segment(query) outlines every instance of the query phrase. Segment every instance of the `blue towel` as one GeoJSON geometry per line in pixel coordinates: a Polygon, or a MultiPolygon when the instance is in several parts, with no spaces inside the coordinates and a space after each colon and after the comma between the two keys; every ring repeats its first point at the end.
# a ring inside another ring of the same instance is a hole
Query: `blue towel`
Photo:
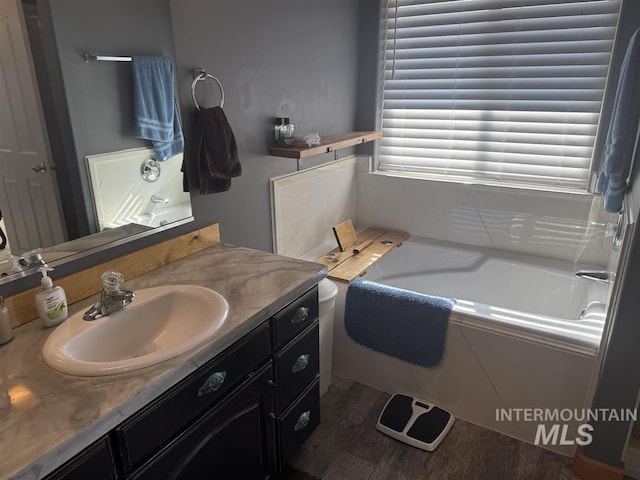
{"type": "Polygon", "coordinates": [[[184,146],[183,135],[174,93],[174,82],[173,63],[171,59],[166,57],[132,57],[135,128],[135,137],[151,140],[159,161],[163,161],[173,156],[183,152],[184,146]]]}
{"type": "Polygon", "coordinates": [[[607,134],[602,167],[597,180],[596,191],[604,196],[604,207],[607,212],[615,213],[621,211],[623,199],[627,186],[626,181],[630,172],[638,118],[638,107],[640,103],[640,74],[639,70],[640,38],[640,30],[636,30],[628,44],[621,68],[609,128],[607,134]]]}
{"type": "Polygon", "coordinates": [[[357,278],[347,288],[345,311],[345,327],[348,334],[354,341],[370,348],[415,364],[427,367],[438,365],[443,355],[450,313],[456,301],[452,299],[426,295],[357,278]]]}

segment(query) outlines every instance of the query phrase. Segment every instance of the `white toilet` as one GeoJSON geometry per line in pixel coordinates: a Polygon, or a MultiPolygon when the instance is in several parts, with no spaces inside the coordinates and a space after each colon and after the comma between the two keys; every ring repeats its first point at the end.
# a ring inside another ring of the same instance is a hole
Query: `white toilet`
{"type": "Polygon", "coordinates": [[[331,383],[332,373],[333,330],[334,324],[335,299],[338,292],[338,286],[332,281],[326,278],[319,282],[318,287],[319,311],[319,331],[320,365],[320,396],[324,395],[327,391],[331,383]]]}

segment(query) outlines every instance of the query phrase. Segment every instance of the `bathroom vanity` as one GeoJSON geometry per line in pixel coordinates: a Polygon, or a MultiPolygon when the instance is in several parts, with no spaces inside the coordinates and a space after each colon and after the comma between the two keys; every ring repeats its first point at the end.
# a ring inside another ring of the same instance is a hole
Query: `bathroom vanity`
{"type": "MultiPolygon", "coordinates": [[[[198,478],[203,477],[257,479],[273,478],[319,423],[318,281],[327,274],[321,265],[241,248],[223,246],[210,248],[125,283],[132,290],[165,284],[197,284],[216,290],[228,300],[231,310],[220,335],[205,347],[151,367],[119,375],[100,377],[74,377],[58,373],[46,366],[39,355],[41,347],[49,333],[34,322],[19,328],[10,348],[0,349],[0,369],[4,379],[2,387],[9,404],[0,406],[0,423],[9,427],[0,434],[0,477],[63,479],[115,479],[198,478]]],[[[74,305],[75,312],[86,307],[94,298],[74,305]]]]}

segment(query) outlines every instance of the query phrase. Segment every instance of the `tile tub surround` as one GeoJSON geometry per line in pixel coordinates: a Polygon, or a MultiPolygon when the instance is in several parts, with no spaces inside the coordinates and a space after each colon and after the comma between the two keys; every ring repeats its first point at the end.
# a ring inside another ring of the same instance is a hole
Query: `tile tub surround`
{"type": "Polygon", "coordinates": [[[354,219],[356,214],[355,194],[358,157],[353,156],[270,180],[273,224],[273,237],[274,253],[298,258],[325,242],[331,242],[336,245],[332,227],[349,218],[354,219]]]}
{"type": "MultiPolygon", "coordinates": [[[[321,265],[239,247],[217,246],[202,251],[126,282],[123,287],[134,290],[167,284],[193,284],[211,288],[224,295],[232,308],[218,338],[196,352],[189,352],[155,366],[121,375],[80,378],[61,374],[46,366],[41,357],[41,349],[51,330],[41,328],[37,321],[16,328],[14,341],[0,348],[0,478],[38,479],[43,477],[209,360],[326,276],[326,270],[321,265]]],[[[97,295],[70,306],[70,314],[85,309],[97,300],[97,295]]]]}
{"type": "Polygon", "coordinates": [[[182,216],[175,219],[191,216],[190,195],[181,188],[183,175],[180,169],[183,161],[182,153],[159,163],[160,173],[158,179],[152,182],[144,180],[141,174],[141,165],[147,158],[155,159],[155,151],[149,148],[137,148],[89,156],[85,157],[90,176],[92,193],[100,230],[134,222],[139,223],[135,218],[172,206],[186,205],[182,216]],[[154,203],[151,199],[154,194],[167,198],[167,205],[154,203]],[[131,181],[122,182],[123,177],[131,181]]]}
{"type": "Polygon", "coordinates": [[[436,240],[604,266],[608,260],[611,247],[610,229],[617,219],[615,215],[605,213],[601,206],[601,197],[579,193],[564,193],[419,178],[408,178],[369,172],[370,157],[352,156],[327,164],[271,179],[271,192],[274,252],[298,258],[326,242],[336,245],[331,227],[351,217],[357,230],[371,226],[402,231],[436,240]]]}
{"type": "Polygon", "coordinates": [[[617,221],[616,216],[604,212],[601,206],[601,197],[578,193],[561,193],[486,185],[480,185],[394,176],[368,172],[367,163],[363,160],[359,164],[356,224],[360,226],[376,225],[393,230],[404,230],[412,234],[440,241],[450,242],[605,266],[609,255],[612,242],[606,230],[617,221]]]}

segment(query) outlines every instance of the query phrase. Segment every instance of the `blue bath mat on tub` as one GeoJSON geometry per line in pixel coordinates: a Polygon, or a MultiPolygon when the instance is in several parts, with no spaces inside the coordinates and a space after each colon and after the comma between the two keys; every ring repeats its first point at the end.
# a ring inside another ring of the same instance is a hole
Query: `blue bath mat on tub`
{"type": "Polygon", "coordinates": [[[449,317],[455,303],[454,299],[432,296],[393,287],[362,279],[357,279],[348,286],[345,303],[345,327],[349,336],[358,343],[381,352],[424,367],[432,367],[438,365],[443,356],[449,317]]]}

